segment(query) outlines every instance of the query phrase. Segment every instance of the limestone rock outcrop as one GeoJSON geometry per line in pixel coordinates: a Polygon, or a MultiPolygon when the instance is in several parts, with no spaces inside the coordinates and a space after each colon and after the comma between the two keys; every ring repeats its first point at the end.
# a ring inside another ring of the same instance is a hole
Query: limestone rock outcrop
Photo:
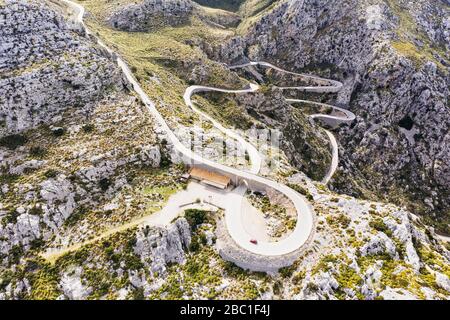
{"type": "Polygon", "coordinates": [[[42,124],[52,122],[55,117],[60,115],[69,107],[75,107],[87,109],[109,89],[123,86],[121,73],[104,51],[65,21],[62,15],[51,9],[40,1],[9,1],[7,5],[0,8],[0,136],[18,132],[42,124]]]}
{"type": "Polygon", "coordinates": [[[188,248],[191,241],[191,234],[189,225],[185,218],[180,218],[173,224],[166,229],[162,228],[144,228],[139,231],[137,235],[137,239],[134,251],[140,258],[144,264],[149,264],[150,268],[153,273],[164,274],[168,263],[176,263],[180,264],[185,262],[185,251],[188,248]]]}
{"type": "Polygon", "coordinates": [[[237,26],[241,20],[238,15],[227,11],[217,10],[212,10],[209,8],[205,8],[190,0],[145,0],[139,3],[136,3],[120,6],[108,17],[107,23],[114,28],[127,31],[146,31],[163,27],[170,26],[175,27],[182,26],[189,23],[192,17],[196,17],[201,21],[211,26],[221,28],[237,26]]]}
{"type": "Polygon", "coordinates": [[[141,31],[166,25],[173,25],[171,26],[181,25],[187,22],[194,9],[194,4],[189,0],[146,0],[140,3],[127,5],[116,10],[108,19],[109,24],[115,28],[130,31],[141,31]]]}

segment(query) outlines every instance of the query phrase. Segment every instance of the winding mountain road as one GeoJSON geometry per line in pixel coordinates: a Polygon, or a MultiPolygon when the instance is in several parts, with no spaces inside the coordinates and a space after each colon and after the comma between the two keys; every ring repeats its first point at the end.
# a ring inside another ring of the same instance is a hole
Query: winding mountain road
{"type": "Polygon", "coordinates": [[[235,90],[229,90],[211,87],[201,86],[191,86],[187,88],[185,92],[184,97],[185,104],[191,108],[195,112],[212,123],[215,128],[216,128],[226,135],[238,141],[243,147],[247,152],[249,156],[251,167],[250,172],[257,174],[260,172],[262,159],[258,151],[254,146],[232,130],[228,129],[224,127],[212,117],[198,109],[194,104],[191,99],[194,94],[201,92],[210,92],[212,91],[217,92],[237,94],[242,94],[247,93],[254,92],[259,90],[259,86],[251,83],[249,89],[235,90]]]}
{"type": "Polygon", "coordinates": [[[265,67],[273,69],[282,73],[290,74],[301,78],[306,81],[312,81],[320,86],[302,86],[282,87],[278,87],[284,90],[293,89],[307,92],[324,93],[334,93],[338,92],[342,89],[343,85],[341,82],[333,80],[323,78],[316,76],[297,73],[283,69],[267,62],[261,61],[256,62],[249,62],[244,64],[229,66],[230,69],[239,69],[254,66],[258,66],[265,67]]]}
{"type": "MultiPolygon", "coordinates": [[[[243,248],[253,253],[269,256],[287,254],[299,249],[307,240],[302,224],[303,220],[310,221],[298,209],[296,205],[298,215],[296,228],[290,236],[280,242],[267,242],[259,241],[257,246],[251,244],[250,237],[244,228],[241,209],[242,199],[248,187],[248,182],[244,179],[244,184],[235,189],[230,195],[230,205],[226,208],[225,219],[228,230],[233,240],[243,248]]],[[[257,92],[261,88],[255,84],[251,84],[249,89],[237,90],[232,90],[196,85],[187,88],[184,95],[185,102],[192,110],[210,121],[218,129],[225,134],[239,141],[248,152],[254,165],[257,160],[258,165],[252,166],[252,174],[259,174],[261,160],[260,155],[254,146],[231,130],[224,127],[210,116],[196,108],[191,99],[193,94],[211,91],[234,94],[257,92]]],[[[324,79],[319,77],[290,72],[266,62],[250,62],[245,64],[229,66],[230,70],[256,66],[261,66],[275,69],[280,72],[294,75],[304,80],[313,82],[321,85],[316,87],[306,86],[277,87],[282,90],[297,90],[305,92],[324,93],[335,93],[340,91],[343,85],[339,81],[324,79]]],[[[350,123],[356,119],[355,115],[348,110],[327,104],[305,100],[293,99],[285,99],[289,103],[305,103],[333,109],[334,114],[310,114],[311,119],[335,124],[350,123]]],[[[329,131],[325,130],[331,144],[332,152],[332,161],[329,169],[322,181],[326,185],[334,174],[338,166],[339,159],[338,146],[335,136],[329,131]]],[[[279,191],[292,200],[294,204],[299,204],[298,197],[292,189],[280,184],[275,187],[272,181],[266,179],[263,183],[279,191]]],[[[303,207],[303,210],[311,211],[309,207],[303,207]]]]}
{"type": "MultiPolygon", "coordinates": [[[[74,12],[76,21],[82,26],[86,33],[96,39],[99,44],[113,56],[127,79],[132,85],[135,91],[164,132],[168,141],[172,144],[174,149],[185,164],[201,166],[233,178],[239,186],[228,194],[229,200],[225,209],[225,219],[228,231],[233,240],[241,247],[252,253],[264,256],[280,256],[291,253],[301,248],[308,240],[314,229],[314,213],[305,197],[285,185],[257,175],[261,167],[261,158],[255,147],[231,130],[224,127],[208,115],[197,109],[191,101],[191,96],[196,93],[204,91],[215,91],[233,93],[244,93],[256,91],[260,88],[256,85],[251,85],[249,89],[239,90],[227,90],[215,88],[196,86],[189,87],[186,91],[184,97],[186,105],[213,123],[214,126],[224,133],[242,143],[250,156],[251,168],[250,172],[226,166],[204,158],[184,146],[168,125],[163,117],[158,111],[155,105],[141,87],[122,58],[111,50],[99,39],[90,32],[83,22],[85,8],[78,3],[68,0],[60,0],[68,5],[74,12]],[[297,213],[297,224],[292,233],[286,238],[278,242],[260,242],[257,246],[250,243],[251,238],[244,230],[241,217],[241,205],[247,187],[262,190],[271,188],[283,194],[292,201],[297,213]]],[[[339,82],[312,76],[305,76],[307,79],[327,85],[318,87],[296,87],[297,89],[312,92],[338,92],[343,85],[339,82]]],[[[271,67],[286,72],[282,69],[263,62],[253,62],[247,65],[235,66],[230,68],[240,68],[250,65],[259,65],[271,67]]]]}
{"type": "MultiPolygon", "coordinates": [[[[257,66],[270,68],[283,73],[293,75],[305,81],[316,83],[316,86],[301,86],[277,87],[278,89],[285,90],[296,90],[304,92],[321,93],[337,93],[342,89],[343,85],[341,82],[334,80],[327,79],[316,76],[297,73],[286,70],[264,61],[259,61],[255,62],[249,62],[244,64],[229,66],[229,69],[239,69],[257,66]]],[[[287,102],[292,104],[297,103],[303,103],[332,109],[334,115],[326,114],[313,114],[309,116],[313,121],[317,119],[333,126],[343,123],[351,123],[357,118],[351,111],[332,105],[307,100],[293,99],[286,99],[287,102]]],[[[329,169],[322,181],[322,183],[327,184],[337,170],[339,159],[338,145],[335,136],[328,130],[324,130],[329,138],[332,150],[332,161],[329,169]]]]}

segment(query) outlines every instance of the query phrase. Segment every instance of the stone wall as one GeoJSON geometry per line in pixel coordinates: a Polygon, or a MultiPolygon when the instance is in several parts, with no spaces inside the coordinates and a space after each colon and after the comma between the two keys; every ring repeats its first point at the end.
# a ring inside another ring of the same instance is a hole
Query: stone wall
{"type": "Polygon", "coordinates": [[[310,245],[314,237],[314,232],[311,232],[309,239],[305,244],[295,251],[289,254],[280,256],[264,256],[255,254],[243,249],[235,243],[235,242],[231,237],[228,232],[224,219],[222,219],[217,222],[216,236],[217,236],[216,246],[221,257],[225,260],[231,262],[240,267],[246,270],[275,274],[282,268],[291,266],[295,261],[301,257],[304,252],[310,245]]]}

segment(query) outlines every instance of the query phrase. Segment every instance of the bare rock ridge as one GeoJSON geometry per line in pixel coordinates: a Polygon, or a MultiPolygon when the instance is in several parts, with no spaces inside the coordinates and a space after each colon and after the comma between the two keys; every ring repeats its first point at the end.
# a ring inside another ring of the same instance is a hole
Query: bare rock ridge
{"type": "Polygon", "coordinates": [[[205,10],[200,6],[190,0],[146,0],[140,3],[122,6],[115,10],[108,19],[108,23],[113,27],[121,30],[132,31],[142,31],[167,26],[178,26],[186,24],[195,15],[206,22],[221,26],[237,25],[241,19],[237,15],[223,11],[219,11],[211,13],[210,10],[205,10]]]}
{"type": "Polygon", "coordinates": [[[0,115],[1,119],[0,140],[0,261],[7,264],[16,261],[9,254],[13,251],[23,254],[52,238],[66,226],[67,220],[85,212],[85,208],[101,208],[123,188],[129,187],[125,168],[132,169],[159,167],[162,158],[149,116],[144,114],[135,97],[129,95],[121,71],[107,54],[77,28],[64,20],[63,16],[42,1],[9,1],[6,6],[0,6],[0,115]],[[124,144],[114,145],[120,139],[124,144]]]}
{"type": "Polygon", "coordinates": [[[449,89],[449,5],[441,1],[415,1],[413,5],[406,1],[345,1],[306,0],[302,1],[280,1],[278,6],[263,16],[247,29],[243,36],[235,37],[215,50],[212,58],[232,63],[248,58],[252,60],[268,60],[294,70],[302,70],[342,81],[345,86],[336,98],[336,104],[348,108],[358,116],[356,122],[339,130],[338,136],[341,147],[340,169],[331,185],[337,190],[361,197],[380,197],[409,207],[417,212],[426,213],[448,232],[450,176],[450,137],[448,131],[450,124],[450,115],[448,103],[449,89]]]}
{"type": "Polygon", "coordinates": [[[180,25],[186,22],[193,11],[193,5],[191,1],[187,0],[170,0],[166,1],[158,0],[146,0],[141,3],[127,5],[124,7],[120,8],[113,13],[109,19],[109,23],[114,27],[120,29],[132,31],[139,31],[144,30],[164,24],[175,25],[180,25]]]}
{"type": "Polygon", "coordinates": [[[17,2],[0,8],[0,135],[15,133],[43,123],[47,123],[71,106],[83,107],[87,109],[108,90],[117,87],[122,87],[122,76],[117,66],[106,56],[104,52],[93,43],[68,25],[59,14],[38,2],[34,1],[17,2]]]}

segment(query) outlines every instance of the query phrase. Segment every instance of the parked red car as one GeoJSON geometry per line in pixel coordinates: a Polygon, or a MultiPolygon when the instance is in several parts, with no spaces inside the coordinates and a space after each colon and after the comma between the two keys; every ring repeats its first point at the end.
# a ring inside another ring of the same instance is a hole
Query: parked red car
{"type": "Polygon", "coordinates": [[[250,242],[253,244],[257,245],[258,243],[259,242],[255,239],[251,239],[250,242]]]}

